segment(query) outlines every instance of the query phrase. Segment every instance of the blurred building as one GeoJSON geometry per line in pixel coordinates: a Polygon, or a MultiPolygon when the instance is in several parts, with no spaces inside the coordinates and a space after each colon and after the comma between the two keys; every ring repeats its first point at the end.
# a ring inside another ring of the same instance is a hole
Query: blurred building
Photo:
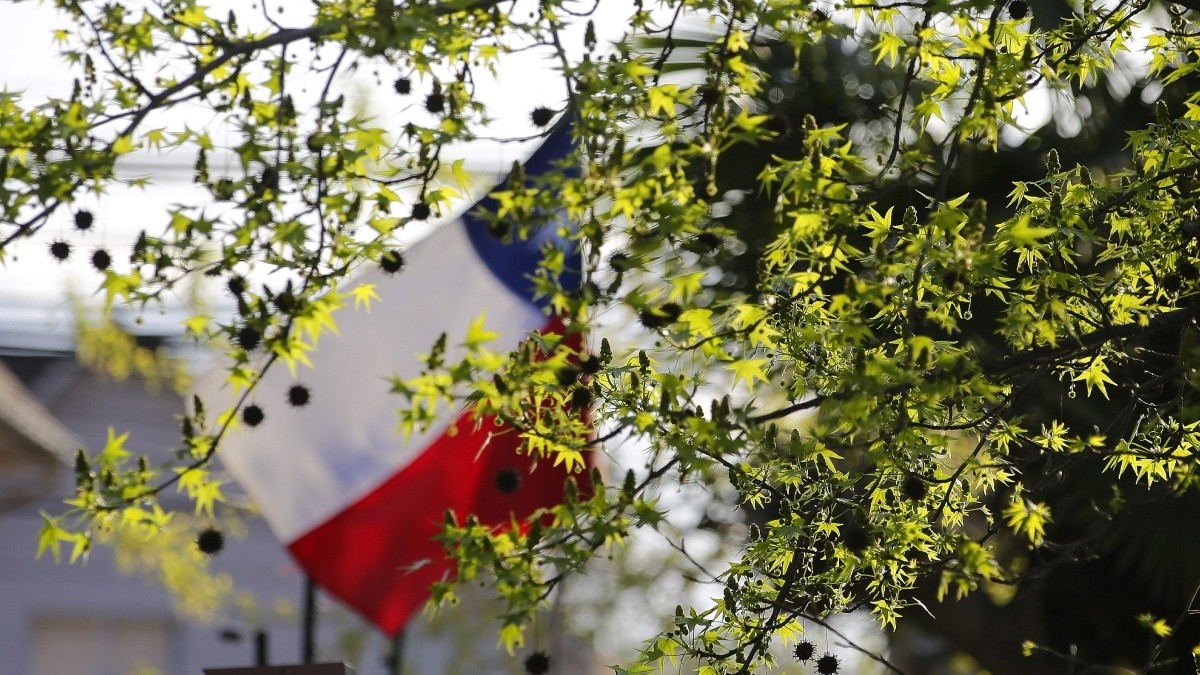
{"type": "MultiPolygon", "coordinates": [[[[0,673],[18,675],[199,675],[203,668],[254,665],[254,627],[235,614],[208,623],[181,618],[164,587],[118,572],[110,547],[95,546],[86,564],[55,563],[50,554],[34,559],[44,514],[62,514],[74,484],[73,459],[78,446],[94,451],[104,446],[109,428],[128,434],[127,449],[165,460],[170,449],[178,445],[182,399],[167,388],[154,392],[135,378],[119,382],[92,372],[76,360],[72,338],[66,330],[26,327],[0,319],[0,542],[0,673]]],[[[232,539],[212,564],[230,573],[239,589],[251,593],[265,611],[260,615],[272,664],[297,663],[301,656],[301,632],[295,611],[282,618],[271,611],[280,601],[301,606],[305,579],[261,519],[250,519],[244,536],[232,539]]],[[[496,648],[496,629],[469,588],[464,604],[431,623],[418,616],[403,641],[404,673],[416,675],[520,673],[523,655],[510,656],[496,648]]],[[[317,660],[349,660],[359,675],[390,675],[391,641],[370,630],[331,600],[319,598],[317,660]]],[[[558,673],[608,672],[593,662],[588,649],[549,629],[541,643],[530,647],[550,651],[558,673]]],[[[138,326],[143,342],[164,341],[179,323],[138,326]]],[[[163,500],[188,512],[190,506],[172,492],[163,500]]]]}
{"type": "MultiPolygon", "coordinates": [[[[0,672],[33,675],[129,675],[133,673],[200,673],[203,667],[249,665],[253,656],[251,640],[235,640],[224,624],[202,625],[178,619],[170,595],[162,588],[117,572],[110,549],[98,545],[86,563],[56,564],[49,554],[34,559],[44,514],[59,515],[66,510],[62,500],[70,494],[74,484],[73,461],[76,447],[102,448],[110,426],[130,433],[128,449],[153,457],[178,444],[176,414],[183,409],[180,398],[166,390],[154,394],[136,379],[118,383],[89,371],[77,362],[65,336],[51,332],[23,334],[8,330],[0,347],[0,542],[0,659],[0,672]]],[[[303,578],[261,522],[251,522],[249,536],[230,547],[216,564],[235,571],[236,580],[268,606],[278,597],[298,599],[303,578]]],[[[299,656],[297,629],[292,625],[265,626],[275,655],[291,660],[299,656]]]]}

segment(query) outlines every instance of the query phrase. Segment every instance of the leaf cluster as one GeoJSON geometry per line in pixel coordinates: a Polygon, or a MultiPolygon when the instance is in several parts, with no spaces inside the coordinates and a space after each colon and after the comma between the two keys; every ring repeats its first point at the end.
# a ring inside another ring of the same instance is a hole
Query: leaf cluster
{"type": "MultiPolygon", "coordinates": [[[[596,39],[598,4],[545,0],[528,13],[492,0],[393,3],[386,0],[318,0],[309,15],[217,16],[193,0],[157,0],[139,7],[57,0],[77,29],[56,35],[80,75],[72,95],[38,104],[0,94],[0,252],[49,226],[82,195],[119,182],[114,167],[125,154],[162,149],[191,154],[202,201],[173,207],[100,282],[110,303],[152,306],[189,278],[219,279],[232,297],[232,311],[191,317],[186,328],[198,341],[224,341],[239,406],[206,415],[201,401],[185,419],[176,464],[159,470],[128,458],[117,435],[99,455],[80,454],[76,532],[49,516],[40,548],[54,550],[116,520],[163,524],[159,494],[174,483],[208,513],[222,495],[210,462],[266,368],[300,368],[343,313],[378,300],[372,287],[343,292],[343,281],[367,264],[403,274],[396,236],[407,224],[450,213],[468,194],[471,179],[447,149],[484,134],[491,115],[476,84],[516,52],[537,51],[551,61],[562,92],[533,110],[531,136],[546,134],[547,110],[564,111],[576,149],[546,176],[529,177],[519,167],[493,189],[492,234],[511,240],[552,230],[583,253],[548,246],[534,287],[564,327],[560,334],[531,335],[511,354],[494,351],[486,317],[429,347],[419,377],[393,380],[402,434],[428,426],[444,409],[466,403],[522,439],[522,453],[574,471],[570,500],[499,531],[452,513],[442,535],[459,577],[435,588],[434,603],[453,601],[456,583],[484,579],[507,604],[501,642],[512,650],[560,582],[637,533],[665,531],[675,508],[663,495],[674,485],[700,486],[742,528],[723,531],[738,548],[732,559],[683,563],[712,592],[709,601],[679,611],[623,672],[691,659],[706,673],[748,673],[777,664],[772,643],[795,644],[807,625],[860,609],[894,629],[931,584],[942,597],[1024,580],[1097,550],[1129,499],[1170,503],[1197,487],[1194,372],[1200,173],[1196,94],[1129,134],[1125,152],[1104,167],[1064,163],[1048,151],[1036,179],[1011,182],[1007,201],[954,193],[968,157],[995,157],[1009,150],[1006,134],[1035,134],[1021,112],[1046,91],[1079,101],[1135,50],[1149,55],[1142,77],[1166,88],[1184,86],[1197,63],[1197,28],[1191,13],[1156,11],[1147,0],[1089,4],[1049,28],[1031,23],[1026,4],[950,0],[808,3],[713,0],[636,5],[624,19],[630,37],[608,49],[596,39]],[[775,84],[831,45],[857,50],[880,90],[857,89],[879,104],[868,121],[833,123],[819,109],[792,124],[764,102],[785,95],[775,84]],[[1078,539],[1054,478],[1066,472],[1106,480],[1114,493],[1078,539]],[[404,100],[398,119],[377,120],[348,101],[337,83],[348,72],[374,72],[404,100]],[[588,456],[630,453],[638,457],[618,481],[590,472],[588,456]],[[229,141],[167,113],[197,104],[230,130],[229,141]],[[733,178],[752,181],[752,197],[743,207],[720,189],[733,178]],[[750,155],[760,168],[753,176],[730,176],[727,166],[750,155]],[[701,21],[707,37],[685,42],[684,21],[701,21]],[[586,279],[579,289],[562,281],[576,271],[586,279]],[[747,227],[732,227],[729,212],[746,216],[747,227]]],[[[1174,634],[1152,617],[1159,644],[1145,657],[1149,669],[1174,634]]]]}

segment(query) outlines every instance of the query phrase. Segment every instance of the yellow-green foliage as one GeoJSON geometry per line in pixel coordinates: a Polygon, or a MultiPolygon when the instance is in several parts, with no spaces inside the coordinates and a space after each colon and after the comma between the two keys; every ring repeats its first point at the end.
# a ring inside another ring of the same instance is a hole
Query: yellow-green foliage
{"type": "MultiPolygon", "coordinates": [[[[614,20],[585,2],[543,0],[528,9],[490,0],[319,0],[268,23],[240,7],[219,15],[194,0],[154,0],[138,5],[56,0],[68,29],[54,34],[78,79],[75,90],[43,104],[0,93],[0,248],[50,226],[52,214],[115,182],[119,156],[160,149],[195,158],[193,182],[205,198],[172,207],[136,241],[131,265],[96,276],[110,306],[153,307],[187,279],[216,279],[237,299],[226,313],[196,311],[184,328],[196,340],[223,345],[231,384],[246,396],[270,367],[303,368],[344,311],[370,311],[376,289],[343,283],[365,265],[399,268],[397,234],[412,221],[452,213],[472,186],[450,148],[491,131],[476,79],[506,69],[513,52],[541,52],[556,78],[543,104],[569,117],[577,150],[545,177],[514,173],[494,187],[488,220],[497,236],[520,239],[549,227],[581,248],[579,259],[549,246],[533,283],[551,308],[592,344],[583,354],[559,336],[530,335],[515,352],[497,352],[485,313],[465,335],[445,335],[421,354],[420,376],[391,379],[401,435],[426,426],[442,411],[469,403],[523,439],[522,453],[576,472],[565,501],[528,526],[497,532],[467,517],[448,518],[442,538],[459,565],[457,577],[434,588],[434,604],[455,601],[457,584],[484,580],[504,602],[500,644],[515,649],[557,585],[644,531],[668,536],[676,489],[700,495],[730,558],[697,562],[676,541],[686,578],[707,582],[712,598],[681,610],[619,672],[695,667],[704,673],[745,673],[776,664],[772,641],[791,645],[807,622],[861,609],[890,629],[916,610],[918,586],[955,596],[1023,581],[1037,560],[1092,556],[1095,542],[1059,541],[1058,524],[1085,516],[1098,528],[1123,514],[1127,490],[1168,504],[1196,486],[1198,455],[1193,338],[1167,342],[1196,326],[1200,288],[1200,93],[1178,94],[1200,62],[1200,29],[1192,13],[1145,0],[1087,4],[1061,17],[1031,17],[1025,0],[896,2],[640,1],[618,20],[629,38],[611,46],[597,39],[596,23],[614,20]],[[1053,141],[1023,113],[1052,93],[1076,105],[1139,78],[1182,102],[1123,132],[1129,144],[1093,167],[1038,150],[1035,167],[986,196],[962,192],[973,168],[998,160],[1027,134],[1053,141]],[[814,60],[855,52],[861,55],[837,86],[876,82],[843,94],[872,101],[865,120],[834,122],[838,109],[789,120],[770,107],[814,60]],[[373,72],[409,97],[397,118],[379,119],[336,92],[341,73],[373,72]],[[587,452],[619,449],[638,458],[584,491],[587,452]],[[1106,487],[1060,509],[1050,478],[1069,474],[1106,487]],[[163,113],[184,105],[207,107],[222,138],[163,113]],[[563,272],[581,267],[586,281],[580,289],[563,286],[563,272]],[[208,165],[218,149],[235,159],[219,173],[208,165]],[[251,270],[279,281],[268,288],[247,283],[251,270]],[[703,27],[700,38],[684,34],[687,20],[703,27]],[[1079,422],[1087,411],[1110,427],[1079,422]]],[[[39,549],[78,558],[100,530],[137,552],[183,532],[158,500],[165,489],[183,490],[200,514],[213,514],[223,495],[209,468],[238,409],[205,410],[202,402],[185,419],[175,464],[158,468],[129,455],[117,430],[104,448],[80,453],[70,514],[47,515],[39,549]]],[[[102,323],[81,329],[82,358],[106,372],[177,384],[177,373],[102,323]]],[[[185,555],[153,569],[166,584],[200,571],[185,555]]],[[[1147,614],[1156,659],[1172,632],[1147,614]]]]}

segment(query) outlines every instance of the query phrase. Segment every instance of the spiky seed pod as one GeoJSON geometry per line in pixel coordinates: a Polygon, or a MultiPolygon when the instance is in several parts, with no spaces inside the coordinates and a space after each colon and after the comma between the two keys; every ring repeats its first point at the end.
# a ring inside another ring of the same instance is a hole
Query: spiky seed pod
{"type": "Polygon", "coordinates": [[[401,95],[408,95],[411,91],[411,81],[405,77],[400,77],[394,81],[394,88],[396,92],[401,95]]]}
{"type": "Polygon", "coordinates": [[[445,107],[445,96],[439,91],[435,91],[426,97],[425,107],[429,113],[439,114],[443,112],[445,107]]]}
{"type": "Polygon", "coordinates": [[[811,641],[803,640],[797,643],[793,651],[793,657],[799,662],[806,663],[814,657],[815,651],[815,646],[811,641]]]}
{"type": "Polygon", "coordinates": [[[578,367],[581,372],[587,375],[594,375],[598,373],[602,366],[599,359],[592,355],[588,354],[581,357],[578,362],[578,367]]]}
{"type": "Polygon", "coordinates": [[[411,214],[412,219],[420,221],[428,219],[431,214],[431,208],[426,202],[419,202],[415,204],[414,203],[411,214]]]}
{"type": "Polygon", "coordinates": [[[519,474],[514,470],[510,468],[505,468],[498,471],[494,478],[495,487],[501,492],[507,494],[513,493],[520,487],[521,479],[519,474]]]}
{"type": "Polygon", "coordinates": [[[545,653],[541,651],[536,651],[527,656],[524,662],[524,671],[530,675],[543,675],[549,672],[551,663],[550,657],[545,653]]]}
{"type": "Polygon", "coordinates": [[[567,366],[557,370],[556,377],[560,386],[568,386],[574,383],[579,379],[580,371],[577,367],[567,366]]]}
{"type": "Polygon", "coordinates": [[[870,544],[870,536],[864,528],[856,523],[853,523],[841,529],[841,542],[850,551],[856,553],[860,553],[866,550],[870,544]]]}
{"type": "Polygon", "coordinates": [[[673,323],[678,319],[682,312],[682,307],[676,303],[666,303],[656,308],[647,308],[639,312],[639,321],[647,328],[653,330],[664,327],[673,323]]]}
{"type": "Polygon", "coordinates": [[[285,314],[291,313],[297,306],[297,300],[290,288],[278,294],[274,299],[274,304],[279,311],[285,314]]]}
{"type": "Polygon", "coordinates": [[[664,317],[651,309],[647,308],[639,312],[638,317],[640,323],[648,329],[653,330],[663,327],[669,323],[664,317]]]}
{"type": "Polygon", "coordinates": [[[1025,0],[1013,0],[1009,4],[1008,8],[1010,17],[1016,20],[1021,20],[1027,16],[1029,7],[1025,0]]]}
{"type": "Polygon", "coordinates": [[[570,401],[571,408],[578,410],[582,410],[586,409],[591,405],[593,398],[592,391],[586,387],[580,387],[573,390],[570,401]]]}
{"type": "Polygon", "coordinates": [[[722,242],[721,238],[716,234],[709,232],[703,232],[696,237],[696,242],[705,248],[710,250],[714,250],[721,246],[722,242]]]}
{"type": "Polygon", "coordinates": [[[819,658],[817,662],[817,670],[820,675],[834,675],[839,672],[840,662],[836,655],[827,652],[819,658]]]}
{"type": "Polygon", "coordinates": [[[533,109],[530,115],[533,124],[538,127],[546,127],[553,119],[554,115],[554,111],[545,107],[540,106],[533,109]]]}
{"type": "Polygon", "coordinates": [[[289,388],[287,395],[289,404],[294,407],[304,407],[311,401],[311,392],[305,385],[295,384],[289,388]]]}
{"type": "Polygon", "coordinates": [[[243,409],[242,416],[243,421],[250,427],[256,427],[264,421],[265,415],[262,409],[258,405],[252,404],[247,406],[243,409]]]}
{"type": "Polygon", "coordinates": [[[912,501],[920,501],[924,499],[928,492],[928,487],[925,481],[918,476],[910,474],[906,476],[901,486],[901,493],[908,499],[912,501]]]}
{"type": "Polygon", "coordinates": [[[52,256],[59,261],[64,261],[68,259],[71,252],[71,245],[65,241],[57,240],[50,245],[49,249],[52,256]]]}
{"type": "Polygon", "coordinates": [[[259,184],[264,191],[267,190],[277,193],[279,189],[279,185],[280,175],[278,170],[272,167],[268,167],[263,172],[260,178],[259,184]]]}
{"type": "Polygon", "coordinates": [[[86,231],[92,228],[94,221],[94,216],[90,211],[84,210],[80,210],[74,214],[74,227],[80,231],[86,231]]]}
{"type": "Polygon", "coordinates": [[[224,546],[224,535],[219,530],[210,527],[205,529],[198,534],[196,541],[197,549],[202,553],[208,556],[212,556],[217,554],[223,550],[224,546]]]}
{"type": "Polygon", "coordinates": [[[261,333],[256,329],[250,326],[244,326],[237,332],[237,342],[240,347],[246,351],[251,351],[257,348],[261,342],[261,333]]]}
{"type": "Polygon", "coordinates": [[[110,266],[112,261],[109,253],[103,249],[98,249],[91,255],[91,261],[94,268],[99,271],[106,271],[110,266]]]}
{"type": "Polygon", "coordinates": [[[405,263],[404,257],[400,251],[396,250],[390,250],[385,252],[380,256],[379,263],[381,269],[388,274],[395,274],[402,270],[405,263]]]}

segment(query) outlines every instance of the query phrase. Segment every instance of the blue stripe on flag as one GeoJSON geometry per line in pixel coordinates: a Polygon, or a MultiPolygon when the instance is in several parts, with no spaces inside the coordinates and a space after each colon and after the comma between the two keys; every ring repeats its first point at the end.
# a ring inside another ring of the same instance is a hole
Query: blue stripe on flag
{"type": "MultiPolygon", "coordinates": [[[[514,294],[540,307],[548,306],[548,298],[534,299],[535,285],[532,279],[543,257],[542,250],[546,243],[567,251],[565,270],[559,279],[566,290],[576,290],[582,285],[581,256],[575,243],[560,236],[553,224],[538,228],[529,239],[506,243],[490,233],[485,220],[472,212],[480,208],[495,211],[498,207],[497,202],[489,197],[480,201],[475,208],[464,215],[463,222],[472,246],[491,272],[514,294]]],[[[572,148],[571,125],[563,124],[553,132],[524,164],[526,175],[531,177],[544,174],[555,169],[554,163],[568,155],[572,148]]],[[[568,174],[577,174],[577,168],[568,168],[568,174]]]]}

